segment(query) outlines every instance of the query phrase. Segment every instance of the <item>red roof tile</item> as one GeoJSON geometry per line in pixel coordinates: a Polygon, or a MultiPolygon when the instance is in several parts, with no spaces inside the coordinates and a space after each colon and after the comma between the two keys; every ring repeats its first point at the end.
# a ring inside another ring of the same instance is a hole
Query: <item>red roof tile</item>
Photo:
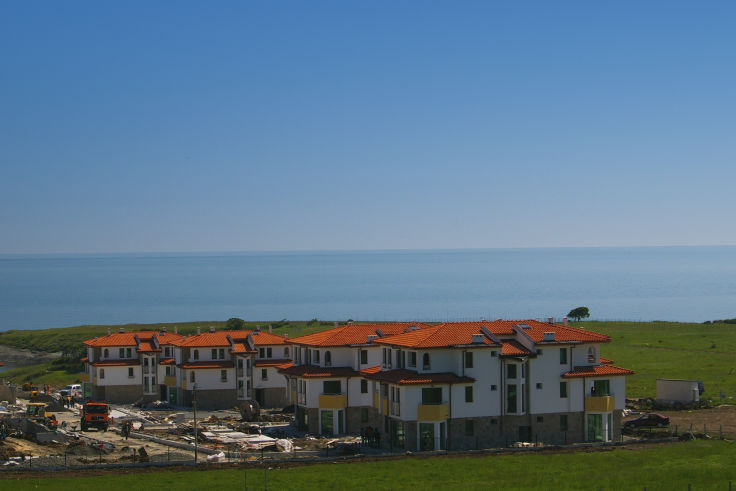
{"type": "Polygon", "coordinates": [[[415,326],[420,329],[430,327],[425,324],[409,322],[398,322],[396,323],[384,323],[358,324],[346,325],[299,337],[288,340],[289,343],[311,346],[335,347],[340,346],[362,345],[368,343],[368,336],[377,336],[379,331],[386,335],[394,335],[402,333],[411,326],[415,326]]]}
{"type": "Polygon", "coordinates": [[[276,367],[281,366],[285,364],[291,363],[292,361],[288,359],[270,359],[266,360],[255,360],[255,367],[276,367]]]}
{"type": "Polygon", "coordinates": [[[602,357],[600,357],[600,363],[605,365],[606,364],[611,364],[615,361],[613,360],[602,357]]]}
{"type": "Polygon", "coordinates": [[[81,358],[80,361],[83,362],[88,362],[89,360],[89,358],[85,356],[86,357],[81,358]]]}
{"type": "Polygon", "coordinates": [[[167,358],[159,361],[159,364],[162,365],[174,365],[175,363],[175,359],[173,358],[167,358]]]}
{"type": "Polygon", "coordinates": [[[140,360],[136,359],[132,360],[113,360],[95,361],[90,364],[95,367],[100,367],[123,366],[133,366],[140,365],[140,360]]]}
{"type": "Polygon", "coordinates": [[[382,369],[380,365],[376,365],[376,366],[363,369],[359,370],[361,374],[373,374],[378,372],[382,369]]]}
{"type": "Polygon", "coordinates": [[[180,346],[189,347],[222,347],[231,346],[228,337],[235,342],[243,342],[250,333],[256,346],[275,345],[281,345],[285,343],[285,338],[281,336],[262,331],[258,332],[246,330],[221,330],[213,332],[204,332],[198,335],[189,336],[180,342],[180,346]]]}
{"type": "Polygon", "coordinates": [[[83,341],[84,344],[95,347],[114,347],[137,346],[136,335],[139,341],[144,342],[152,342],[154,335],[160,344],[168,345],[169,344],[176,344],[185,337],[178,334],[168,332],[154,331],[129,331],[131,332],[115,333],[83,341]]]}
{"type": "Polygon", "coordinates": [[[159,348],[155,348],[155,347],[152,342],[147,342],[142,341],[139,346],[137,350],[137,351],[142,352],[159,352],[162,350],[159,348]]]}
{"type": "Polygon", "coordinates": [[[531,354],[531,351],[526,348],[520,343],[514,340],[502,340],[502,345],[501,356],[527,356],[531,354]]]}
{"type": "Polygon", "coordinates": [[[246,331],[252,334],[253,339],[256,346],[276,345],[281,345],[285,344],[288,340],[288,338],[262,330],[260,331],[246,331]]]}
{"type": "MultiPolygon", "coordinates": [[[[443,348],[457,346],[473,345],[473,334],[482,334],[481,329],[482,324],[475,325],[475,323],[445,323],[376,340],[374,341],[379,344],[412,348],[443,348]]],[[[498,344],[484,336],[483,343],[478,343],[474,346],[481,347],[498,346],[498,344]]]]}
{"type": "Polygon", "coordinates": [[[220,369],[233,368],[234,366],[233,362],[229,361],[203,361],[199,362],[190,362],[179,365],[181,369],[213,369],[218,368],[220,369]]]}
{"type": "Polygon", "coordinates": [[[589,366],[577,367],[572,371],[566,372],[562,378],[590,377],[593,376],[613,376],[630,375],[634,374],[635,371],[611,365],[601,365],[597,366],[589,366]]]}
{"type": "Polygon", "coordinates": [[[310,378],[322,378],[345,377],[359,376],[359,373],[348,367],[324,367],[326,368],[309,365],[295,365],[290,367],[278,370],[282,375],[310,378]]]}
{"type": "Polygon", "coordinates": [[[420,374],[416,372],[403,369],[398,369],[394,370],[382,371],[365,375],[366,378],[383,382],[402,385],[419,384],[430,384],[473,383],[475,379],[468,377],[462,377],[450,372],[436,373],[424,373],[420,374]]]}

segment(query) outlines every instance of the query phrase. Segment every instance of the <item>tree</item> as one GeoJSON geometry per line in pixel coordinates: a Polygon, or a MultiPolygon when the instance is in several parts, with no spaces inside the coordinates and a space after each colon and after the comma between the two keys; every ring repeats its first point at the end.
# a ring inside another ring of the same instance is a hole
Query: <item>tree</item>
{"type": "Polygon", "coordinates": [[[231,318],[227,320],[226,325],[227,329],[234,330],[241,330],[245,326],[245,322],[243,319],[237,318],[231,318]]]}
{"type": "Polygon", "coordinates": [[[576,321],[578,321],[581,319],[590,317],[589,307],[580,306],[570,311],[567,315],[570,318],[576,321]]]}

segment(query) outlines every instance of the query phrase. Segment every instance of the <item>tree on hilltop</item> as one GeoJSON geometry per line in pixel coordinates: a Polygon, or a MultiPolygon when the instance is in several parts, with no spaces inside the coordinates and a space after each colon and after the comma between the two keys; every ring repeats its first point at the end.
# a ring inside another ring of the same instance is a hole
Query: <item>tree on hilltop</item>
{"type": "Polygon", "coordinates": [[[589,307],[580,306],[570,311],[567,315],[570,318],[576,321],[586,318],[590,317],[589,307]]]}
{"type": "Polygon", "coordinates": [[[245,325],[245,321],[243,319],[237,318],[231,318],[227,320],[226,325],[227,329],[234,330],[239,330],[243,329],[245,325]]]}

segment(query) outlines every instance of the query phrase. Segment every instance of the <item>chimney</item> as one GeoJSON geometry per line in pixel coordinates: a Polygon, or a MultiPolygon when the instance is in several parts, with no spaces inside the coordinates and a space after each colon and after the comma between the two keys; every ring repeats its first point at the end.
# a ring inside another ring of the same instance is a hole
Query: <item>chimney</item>
{"type": "Polygon", "coordinates": [[[260,331],[260,325],[256,325],[255,331],[258,332],[260,331]]]}
{"type": "Polygon", "coordinates": [[[368,335],[367,338],[367,343],[370,343],[375,339],[379,337],[376,335],[368,335]]]}
{"type": "Polygon", "coordinates": [[[544,332],[543,337],[544,335],[543,340],[545,341],[554,342],[555,340],[555,332],[544,332]]]}
{"type": "Polygon", "coordinates": [[[165,333],[167,332],[167,326],[163,326],[162,328],[162,332],[165,333]]]}
{"type": "Polygon", "coordinates": [[[548,323],[552,324],[554,322],[554,318],[552,317],[548,317],[548,323]]]}
{"type": "Polygon", "coordinates": [[[347,325],[348,324],[350,326],[351,326],[355,323],[352,321],[348,321],[347,325]]]}
{"type": "Polygon", "coordinates": [[[174,333],[177,334],[178,334],[178,326],[175,326],[174,329],[174,333]]]}
{"type": "Polygon", "coordinates": [[[197,335],[200,335],[201,333],[201,328],[198,326],[196,330],[197,335]]]}
{"type": "Polygon", "coordinates": [[[289,334],[288,332],[284,334],[284,336],[287,340],[289,338],[289,334]]]}
{"type": "Polygon", "coordinates": [[[268,328],[269,335],[270,334],[272,333],[272,325],[269,325],[268,328]]]}
{"type": "Polygon", "coordinates": [[[336,320],[334,323],[334,328],[337,328],[338,327],[338,323],[336,320]]]}
{"type": "Polygon", "coordinates": [[[210,326],[209,328],[209,332],[212,333],[216,332],[215,331],[215,327],[214,326],[210,326]]]}
{"type": "Polygon", "coordinates": [[[110,336],[111,334],[111,328],[108,328],[107,331],[107,335],[110,336]]]}
{"type": "Polygon", "coordinates": [[[125,328],[121,327],[120,326],[119,331],[120,333],[124,333],[125,332],[125,328]]]}
{"type": "Polygon", "coordinates": [[[484,343],[485,335],[481,333],[475,333],[473,334],[472,335],[472,344],[482,344],[484,343]]]}
{"type": "Polygon", "coordinates": [[[568,319],[569,318],[565,317],[563,319],[563,324],[564,326],[568,326],[568,319]]]}

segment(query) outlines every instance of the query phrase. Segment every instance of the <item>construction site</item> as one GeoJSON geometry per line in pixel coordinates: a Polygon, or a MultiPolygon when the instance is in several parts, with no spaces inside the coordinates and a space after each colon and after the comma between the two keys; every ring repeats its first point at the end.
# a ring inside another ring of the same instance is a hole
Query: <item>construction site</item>
{"type": "Polygon", "coordinates": [[[27,385],[22,387],[3,384],[0,389],[0,469],[63,468],[97,466],[123,466],[133,464],[163,465],[169,464],[217,463],[312,458],[365,453],[380,453],[379,449],[365,445],[356,437],[329,438],[309,436],[295,429],[292,412],[277,410],[262,410],[251,402],[228,410],[196,411],[192,408],[172,407],[166,403],[156,402],[145,405],[118,405],[97,401],[85,401],[56,389],[27,385]]]}

